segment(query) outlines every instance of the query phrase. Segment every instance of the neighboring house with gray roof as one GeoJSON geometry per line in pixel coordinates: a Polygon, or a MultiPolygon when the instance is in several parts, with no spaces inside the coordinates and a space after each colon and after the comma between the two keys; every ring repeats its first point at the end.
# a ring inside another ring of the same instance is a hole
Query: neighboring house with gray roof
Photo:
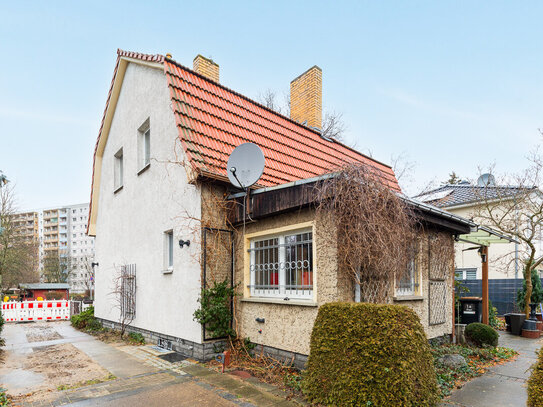
{"type": "MultiPolygon", "coordinates": [[[[479,178],[477,186],[465,180],[457,184],[447,184],[421,194],[415,197],[419,201],[432,205],[468,219],[472,219],[484,225],[481,219],[477,219],[477,213],[484,200],[497,202],[514,198],[523,192],[523,188],[516,186],[506,186],[494,185],[493,178],[487,186],[479,178]]],[[[521,248],[517,242],[506,244],[492,245],[489,250],[489,279],[523,278],[521,248]]],[[[458,242],[456,246],[456,256],[455,263],[458,279],[482,279],[481,259],[478,253],[471,244],[458,242]]],[[[541,251],[541,240],[537,246],[541,251]]]]}

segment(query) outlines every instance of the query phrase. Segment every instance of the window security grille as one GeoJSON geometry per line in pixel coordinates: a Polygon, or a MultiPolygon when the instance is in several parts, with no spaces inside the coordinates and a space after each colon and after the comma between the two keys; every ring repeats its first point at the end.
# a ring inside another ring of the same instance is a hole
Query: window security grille
{"type": "Polygon", "coordinates": [[[396,283],[396,295],[401,296],[405,296],[414,295],[419,292],[419,282],[418,263],[416,259],[412,259],[408,265],[408,270],[403,277],[399,279],[396,283]]]}
{"type": "Polygon", "coordinates": [[[121,288],[120,292],[121,300],[121,313],[123,317],[128,317],[135,318],[136,310],[136,264],[131,264],[127,265],[121,265],[121,288]]]}
{"type": "Polygon", "coordinates": [[[252,241],[249,251],[251,258],[251,283],[250,288],[252,296],[258,297],[301,298],[311,298],[313,286],[313,254],[312,231],[294,234],[277,236],[261,240],[252,241]]]}

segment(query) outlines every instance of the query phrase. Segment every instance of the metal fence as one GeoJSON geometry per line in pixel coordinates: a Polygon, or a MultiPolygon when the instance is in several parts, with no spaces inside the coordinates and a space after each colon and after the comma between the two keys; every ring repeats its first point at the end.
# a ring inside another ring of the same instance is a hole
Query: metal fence
{"type": "MultiPolygon", "coordinates": [[[[489,298],[493,306],[497,308],[498,315],[503,315],[507,313],[518,311],[518,307],[516,303],[517,294],[518,290],[522,288],[523,279],[489,279],[489,298]]],[[[471,279],[467,280],[458,280],[462,286],[467,288],[469,291],[465,293],[461,292],[457,287],[456,291],[460,297],[470,297],[474,296],[478,297],[482,297],[482,280],[478,279],[471,279]]]]}

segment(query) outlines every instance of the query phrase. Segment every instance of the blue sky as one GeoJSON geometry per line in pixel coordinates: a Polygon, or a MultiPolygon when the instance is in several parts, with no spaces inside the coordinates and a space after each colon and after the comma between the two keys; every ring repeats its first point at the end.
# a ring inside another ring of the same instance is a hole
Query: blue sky
{"type": "Polygon", "coordinates": [[[476,178],[479,168],[495,163],[497,172],[518,171],[526,166],[525,156],[542,141],[538,129],[543,127],[543,31],[541,2],[453,1],[257,2],[98,2],[18,2],[0,0],[0,123],[0,169],[15,183],[19,206],[25,209],[84,202],[89,200],[93,151],[115,62],[117,48],[150,53],[171,53],[177,61],[191,67],[194,56],[200,52],[220,63],[221,83],[253,98],[269,88],[282,95],[288,92],[290,81],[315,63],[323,69],[323,105],[326,110],[341,112],[348,128],[346,142],[384,162],[390,162],[391,155],[403,155],[415,164],[413,179],[403,181],[404,190],[412,195],[432,181],[445,180],[451,170],[466,178],[476,178]]]}

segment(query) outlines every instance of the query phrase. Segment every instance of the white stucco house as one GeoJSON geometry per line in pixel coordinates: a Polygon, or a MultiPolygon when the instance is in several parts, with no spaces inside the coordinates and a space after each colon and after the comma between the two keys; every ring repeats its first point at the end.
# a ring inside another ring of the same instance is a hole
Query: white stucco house
{"type": "MultiPolygon", "coordinates": [[[[462,181],[456,184],[447,184],[417,196],[416,199],[443,209],[468,219],[472,219],[484,226],[486,219],[481,219],[478,215],[483,207],[484,199],[498,206],[509,207],[514,204],[514,200],[531,191],[536,194],[537,189],[529,189],[506,185],[495,185],[494,178],[490,176],[491,184],[485,185],[481,177],[476,184],[466,181],[462,181]]],[[[513,242],[505,244],[496,244],[491,247],[489,253],[489,279],[493,280],[506,279],[523,279],[523,259],[526,255],[526,248],[522,242],[513,242]]],[[[463,242],[456,242],[456,257],[455,261],[457,278],[461,280],[470,280],[481,279],[481,258],[477,250],[473,250],[474,245],[463,242]]],[[[540,236],[536,236],[535,242],[538,252],[541,253],[543,241],[540,236]]],[[[518,227],[522,228],[520,221],[518,227]]]]}
{"type": "MultiPolygon", "coordinates": [[[[339,283],[334,227],[318,223],[312,208],[299,193],[318,177],[345,163],[354,162],[372,167],[384,184],[394,191],[400,190],[392,168],[322,135],[320,131],[322,115],[322,72],[316,65],[291,82],[291,117],[283,116],[220,84],[218,64],[198,55],[191,70],[176,62],[168,55],[149,55],[119,50],[114,74],[95,150],[88,234],[95,237],[95,316],[113,326],[124,312],[133,316],[131,329],[140,331],[153,341],[159,340],[176,350],[198,359],[210,358],[214,351],[202,326],[193,319],[202,286],[214,279],[229,278],[239,284],[240,296],[236,298],[237,332],[273,352],[291,352],[302,365],[308,353],[309,338],[318,307],[327,301],[356,301],[354,287],[339,283]],[[242,216],[234,210],[238,191],[228,182],[226,163],[233,149],[246,141],[259,145],[265,155],[265,169],[242,216]],[[121,271],[125,271],[124,290],[130,293],[131,302],[119,305],[114,282],[121,271]],[[297,257],[286,266],[288,255],[297,257]],[[238,226],[250,218],[247,228],[238,226]],[[212,243],[221,246],[211,253],[212,243]]],[[[449,335],[452,330],[452,296],[453,258],[436,266],[413,266],[409,277],[390,300],[413,306],[430,337],[449,335]]],[[[427,248],[439,233],[451,244],[453,235],[468,233],[474,223],[424,204],[417,204],[416,211],[425,219],[421,239],[427,248]]]]}

